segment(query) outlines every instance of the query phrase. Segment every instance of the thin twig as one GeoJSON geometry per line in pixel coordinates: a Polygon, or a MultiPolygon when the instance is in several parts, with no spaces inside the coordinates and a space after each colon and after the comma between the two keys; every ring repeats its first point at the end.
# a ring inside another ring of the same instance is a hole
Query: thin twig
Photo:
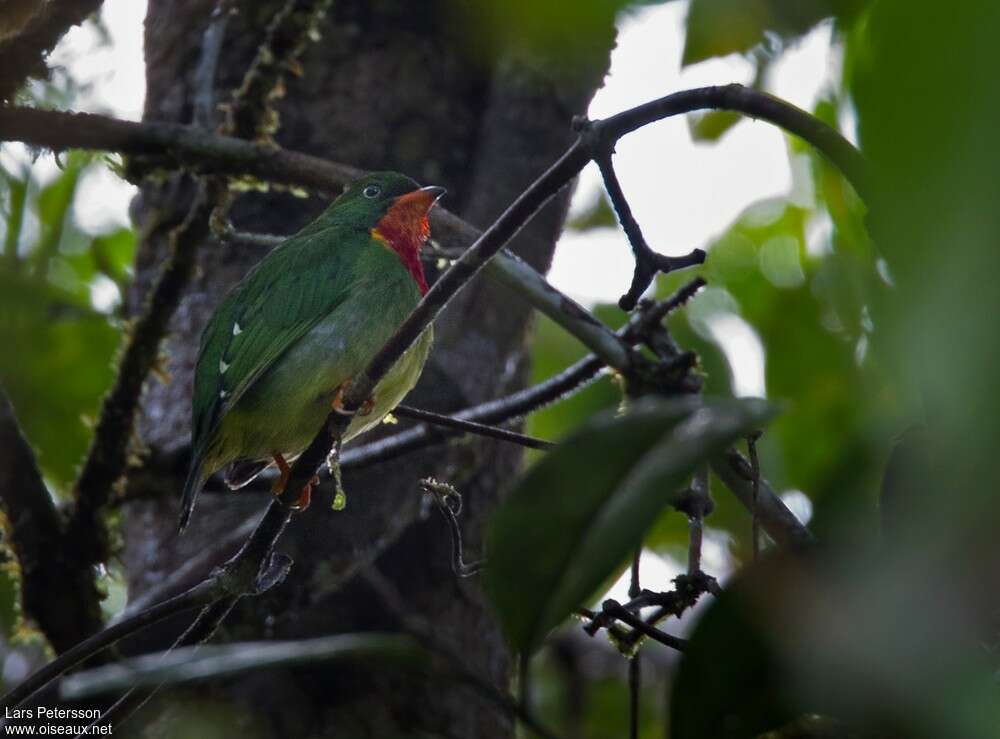
{"type": "Polygon", "coordinates": [[[0,698],[0,707],[7,708],[18,706],[30,698],[54,679],[124,638],[176,614],[202,606],[218,597],[217,583],[208,578],[180,595],[170,598],[117,623],[111,625],[67,650],[48,663],[0,698]]]}
{"type": "Polygon", "coordinates": [[[112,488],[125,472],[128,444],[131,437],[142,387],[156,360],[160,344],[167,331],[170,319],[179,304],[184,289],[194,272],[197,249],[208,235],[208,220],[220,187],[209,178],[200,184],[194,201],[182,223],[171,232],[169,238],[169,255],[145,303],[141,314],[132,328],[118,368],[115,383],[103,402],[88,454],[74,488],[74,504],[68,535],[77,552],[81,567],[89,567],[106,560],[109,556],[108,535],[101,514],[110,497],[112,488]]]}
{"type": "Polygon", "coordinates": [[[444,658],[460,679],[499,707],[510,716],[519,719],[530,730],[547,739],[557,739],[556,735],[540,723],[531,712],[529,706],[522,701],[516,701],[467,666],[460,652],[442,639],[439,630],[413,614],[394,584],[372,566],[362,572],[363,579],[382,601],[386,608],[397,620],[402,631],[411,636],[424,646],[444,658]]]}
{"type": "Polygon", "coordinates": [[[0,502],[8,523],[3,534],[16,557],[20,572],[20,596],[24,615],[35,622],[57,652],[64,652],[82,639],[100,628],[100,597],[92,574],[88,568],[80,566],[66,545],[64,522],[44,482],[33,451],[21,430],[8,397],[0,386],[0,502]]]}
{"type": "MultiPolygon", "coordinates": [[[[639,733],[639,719],[641,680],[641,654],[638,650],[628,659],[629,665],[629,735],[630,739],[638,739],[639,733]]],[[[628,594],[633,600],[641,594],[642,590],[640,583],[640,566],[642,551],[641,544],[635,554],[631,565],[630,582],[628,594]]]]}
{"type": "MultiPolygon", "coordinates": [[[[197,646],[208,640],[235,605],[240,596],[236,595],[218,598],[205,605],[198,617],[175,641],[160,657],[172,654],[176,649],[189,646],[197,646]]],[[[88,726],[88,730],[78,735],[77,739],[92,735],[94,728],[104,725],[110,725],[117,728],[143,708],[154,696],[163,685],[157,685],[150,687],[133,685],[88,726]]]]}
{"type": "Polygon", "coordinates": [[[686,640],[671,635],[661,631],[633,613],[616,601],[610,599],[603,604],[603,611],[631,627],[636,631],[649,638],[679,651],[685,651],[687,644],[686,640]]]}
{"type": "Polygon", "coordinates": [[[0,42],[0,101],[11,100],[29,77],[46,78],[49,70],[45,63],[46,57],[63,35],[71,28],[83,22],[101,7],[101,0],[53,0],[43,3],[37,3],[38,11],[17,34],[0,42]]]}
{"type": "MultiPolygon", "coordinates": [[[[814,540],[809,530],[800,523],[765,479],[759,477],[758,490],[757,511],[760,525],[779,546],[796,547],[811,544],[814,540]]],[[[710,462],[711,468],[729,490],[735,494],[747,510],[751,510],[754,505],[753,498],[754,477],[748,461],[736,449],[731,449],[712,458],[710,462]]]]}
{"type": "MultiPolygon", "coordinates": [[[[223,571],[235,594],[254,591],[259,574],[290,517],[292,505],[348,425],[351,416],[370,396],[375,385],[464,285],[483,268],[549,199],[576,176],[590,158],[587,147],[577,140],[553,166],[517,198],[498,220],[442,275],[407,320],[353,382],[344,397],[344,413],[332,412],[311,444],[297,460],[284,491],[271,503],[251,537],[223,571]]],[[[126,153],[159,155],[166,162],[197,162],[217,172],[237,172],[332,191],[357,174],[356,170],[307,156],[197,131],[189,127],[166,124],[135,124],[82,114],[74,115],[16,108],[0,109],[0,137],[56,148],[112,148],[126,153]]],[[[697,109],[718,108],[737,110],[778,123],[816,145],[845,172],[857,189],[863,190],[863,161],[857,151],[833,130],[793,106],[738,86],[680,92],[591,125],[604,127],[607,140],[613,140],[652,121],[697,109]]],[[[761,484],[761,500],[768,498],[773,513],[769,521],[786,527],[775,538],[795,538],[805,531],[768,488],[761,484]]],[[[443,211],[434,218],[452,235],[469,233],[467,225],[443,211]]],[[[626,359],[611,366],[628,373],[632,355],[625,351],[626,359]]]]}
{"type": "MultiPolygon", "coordinates": [[[[619,299],[618,306],[625,311],[631,311],[658,273],[667,273],[680,269],[704,263],[706,255],[702,249],[694,249],[688,255],[673,257],[654,252],[648,245],[634,216],[622,189],[612,162],[612,145],[596,140],[594,146],[594,160],[597,164],[613,207],[632,248],[635,261],[633,277],[629,290],[619,299]]],[[[596,130],[588,126],[588,131],[592,132],[596,130]]]]}
{"type": "Polygon", "coordinates": [[[695,577],[701,572],[701,558],[703,541],[704,519],[713,507],[710,491],[710,480],[709,468],[707,464],[701,464],[695,471],[689,493],[691,500],[687,507],[689,523],[688,576],[695,577]]]}
{"type": "MultiPolygon", "coordinates": [[[[254,175],[274,182],[334,193],[360,174],[359,170],[322,159],[236,139],[208,134],[194,127],[160,122],[127,122],[91,114],[54,112],[17,107],[0,108],[0,139],[14,140],[55,149],[78,148],[119,151],[124,154],[158,156],[164,165],[195,167],[203,171],[254,175]]],[[[674,93],[591,124],[603,126],[607,140],[615,140],[649,123],[681,114],[710,109],[730,110],[774,124],[808,141],[838,167],[865,200],[869,191],[867,167],[860,152],[838,133],[817,118],[788,103],[758,91],[737,84],[693,89],[674,93]]],[[[459,236],[445,246],[466,244],[470,227],[452,215],[441,212],[431,222],[439,240],[452,233],[459,236]]]]}
{"type": "Polygon", "coordinates": [[[472,576],[480,572],[485,564],[485,560],[481,559],[470,563],[465,563],[461,527],[457,517],[461,513],[462,500],[460,494],[452,485],[440,482],[432,478],[426,478],[420,481],[421,490],[433,497],[435,503],[448,524],[452,543],[452,567],[455,574],[463,578],[472,576]]]}
{"type": "MultiPolygon", "coordinates": [[[[453,418],[495,424],[521,417],[560,400],[589,385],[603,369],[603,364],[595,356],[590,355],[548,380],[500,399],[492,400],[454,414],[453,418]]],[[[341,466],[345,468],[359,468],[385,461],[440,443],[452,437],[453,433],[432,428],[425,423],[416,427],[364,445],[346,450],[341,456],[341,466]]]]}
{"type": "Polygon", "coordinates": [[[638,739],[640,726],[641,669],[641,654],[637,651],[628,661],[629,707],[629,739],[638,739]]]}
{"type": "Polygon", "coordinates": [[[680,575],[674,579],[675,586],[672,591],[658,592],[644,589],[624,605],[610,598],[604,602],[599,613],[580,608],[577,612],[587,620],[584,630],[591,637],[603,628],[610,632],[614,643],[626,654],[630,654],[640,640],[648,635],[648,630],[669,616],[680,617],[686,610],[692,607],[705,592],[718,594],[719,588],[714,578],[700,572],[696,576],[680,575]],[[637,615],[640,609],[654,605],[657,610],[645,620],[637,615]],[[621,621],[633,627],[631,632],[622,631],[615,621],[621,621]],[[634,622],[637,617],[645,627],[635,627],[634,622]],[[623,611],[634,617],[630,619],[620,617],[623,611]]]}
{"type": "Polygon", "coordinates": [[[762,433],[757,431],[747,437],[747,443],[751,469],[752,481],[752,503],[751,508],[752,530],[752,546],[753,560],[757,562],[760,552],[760,520],[759,516],[760,494],[760,467],[756,444],[762,433]]]}
{"type": "Polygon", "coordinates": [[[545,450],[550,449],[556,445],[552,442],[507,429],[432,412],[404,405],[399,405],[393,411],[393,415],[402,418],[406,418],[425,422],[431,425],[449,428],[485,437],[511,442],[527,448],[545,450]]]}

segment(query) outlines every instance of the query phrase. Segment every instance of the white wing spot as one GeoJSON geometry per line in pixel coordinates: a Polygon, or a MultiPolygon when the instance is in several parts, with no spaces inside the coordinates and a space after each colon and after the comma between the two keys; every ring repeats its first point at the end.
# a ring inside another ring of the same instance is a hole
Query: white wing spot
{"type": "Polygon", "coordinates": [[[228,394],[225,390],[221,390],[219,394],[220,399],[224,399],[226,398],[228,394]]]}
{"type": "Polygon", "coordinates": [[[230,365],[223,360],[220,359],[219,365],[219,369],[220,373],[225,373],[229,367],[230,365]]]}
{"type": "Polygon", "coordinates": [[[236,336],[243,332],[240,326],[237,321],[237,323],[234,323],[233,330],[233,335],[236,336]]]}

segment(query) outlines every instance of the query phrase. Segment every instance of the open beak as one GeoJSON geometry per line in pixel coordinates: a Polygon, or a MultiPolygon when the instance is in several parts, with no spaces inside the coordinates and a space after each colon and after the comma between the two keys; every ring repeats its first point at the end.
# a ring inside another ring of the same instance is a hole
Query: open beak
{"type": "Polygon", "coordinates": [[[422,208],[424,212],[429,211],[439,198],[446,193],[446,189],[438,186],[426,186],[397,197],[394,203],[394,207],[405,206],[407,205],[422,208]]]}

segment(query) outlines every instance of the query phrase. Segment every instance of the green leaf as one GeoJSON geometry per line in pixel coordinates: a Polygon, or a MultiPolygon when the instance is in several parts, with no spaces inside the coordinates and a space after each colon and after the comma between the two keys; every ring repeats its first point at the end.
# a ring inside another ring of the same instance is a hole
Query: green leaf
{"type": "MultiPolygon", "coordinates": [[[[610,377],[604,376],[571,396],[531,414],[527,422],[527,429],[530,434],[553,440],[561,438],[599,411],[616,408],[621,399],[621,392],[610,377]]],[[[532,357],[532,383],[539,383],[553,376],[585,356],[587,351],[577,340],[546,316],[539,315],[535,328],[532,357]]]]}
{"type": "Polygon", "coordinates": [[[6,214],[4,242],[4,251],[5,259],[10,269],[16,269],[19,261],[18,250],[23,224],[28,185],[30,178],[30,168],[23,167],[20,177],[0,166],[0,177],[6,185],[9,193],[9,208],[6,214]]]}
{"type": "Polygon", "coordinates": [[[772,415],[763,401],[717,400],[701,405],[694,398],[637,402],[625,415],[601,414],[591,419],[527,472],[492,520],[488,538],[486,583],[513,646],[525,653],[538,646],[547,633],[596,592],[635,547],[694,467],[701,461],[752,429],[758,428],[772,415]]]}
{"type": "Polygon", "coordinates": [[[597,228],[617,227],[617,219],[606,194],[603,189],[596,193],[596,197],[586,207],[583,212],[567,220],[566,228],[576,231],[585,231],[597,228]]]}
{"type": "Polygon", "coordinates": [[[732,111],[712,111],[707,113],[691,115],[687,117],[689,130],[693,140],[697,142],[714,142],[720,139],[744,117],[740,114],[732,111]]]}
{"type": "Polygon", "coordinates": [[[847,547],[834,543],[801,552],[774,552],[742,571],[704,611],[682,657],[671,691],[670,739],[737,739],[787,736],[904,737],[911,739],[971,739],[996,735],[1000,711],[996,695],[995,660],[969,636],[980,628],[949,573],[940,578],[909,561],[892,560],[883,549],[867,548],[852,540],[847,547]],[[843,732],[794,734],[788,729],[808,715],[824,717],[822,724],[843,726],[843,732]]]}
{"type": "Polygon", "coordinates": [[[823,19],[831,17],[850,21],[867,4],[869,0],[692,0],[688,11],[686,39],[682,62],[685,66],[713,57],[748,51],[762,42],[770,32],[785,40],[803,35],[823,19]]]}
{"type": "Polygon", "coordinates": [[[89,300],[44,283],[36,283],[29,275],[0,270],[0,345],[18,349],[0,354],[0,379],[11,398],[28,438],[38,451],[40,465],[45,476],[58,487],[69,483],[89,442],[90,431],[84,419],[96,416],[102,395],[113,380],[112,359],[120,339],[120,331],[89,306],[89,300]]]}

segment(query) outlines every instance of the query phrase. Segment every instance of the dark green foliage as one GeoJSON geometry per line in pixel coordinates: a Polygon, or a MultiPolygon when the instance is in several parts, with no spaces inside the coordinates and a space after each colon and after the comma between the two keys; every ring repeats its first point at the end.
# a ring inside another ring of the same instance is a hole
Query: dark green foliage
{"type": "Polygon", "coordinates": [[[675,501],[683,482],[697,464],[750,430],[760,427],[770,415],[764,403],[747,401],[716,401],[700,406],[694,398],[638,402],[621,416],[606,412],[591,419],[530,469],[492,519],[488,541],[486,585],[494,599],[511,642],[519,651],[529,652],[575,608],[581,606],[630,554],[660,511],[675,501]]]}
{"type": "Polygon", "coordinates": [[[683,63],[693,64],[711,57],[748,51],[763,42],[770,33],[783,40],[793,39],[806,33],[817,23],[827,18],[849,21],[856,16],[870,0],[692,0],[689,9],[683,63]]]}
{"type": "Polygon", "coordinates": [[[707,609],[692,636],[671,690],[670,739],[740,739],[777,731],[808,716],[824,717],[806,737],[905,737],[923,739],[946,736],[961,739],[992,736],[1000,718],[1000,704],[991,693],[995,688],[982,683],[983,654],[963,647],[964,635],[943,627],[960,625],[947,605],[933,598],[935,583],[930,579],[871,590],[858,587],[857,568],[879,556],[877,549],[859,548],[847,557],[833,549],[805,553],[772,555],[743,571],[707,609]],[[821,733],[819,727],[837,724],[839,733],[821,733]],[[901,613],[915,602],[925,605],[901,613]]]}
{"type": "Polygon", "coordinates": [[[0,355],[0,379],[12,401],[27,436],[38,451],[40,465],[47,478],[59,488],[69,484],[89,442],[89,425],[113,376],[112,360],[120,339],[120,329],[108,314],[96,308],[90,295],[99,275],[109,277],[121,290],[126,283],[134,249],[133,232],[121,229],[92,238],[76,226],[71,209],[77,184],[85,169],[95,166],[89,156],[73,153],[63,156],[63,172],[42,187],[30,179],[30,168],[19,174],[5,172],[0,185],[6,189],[5,257],[0,263],[0,344],[6,348],[0,355]],[[25,229],[28,218],[37,223],[37,228],[25,229]]]}

